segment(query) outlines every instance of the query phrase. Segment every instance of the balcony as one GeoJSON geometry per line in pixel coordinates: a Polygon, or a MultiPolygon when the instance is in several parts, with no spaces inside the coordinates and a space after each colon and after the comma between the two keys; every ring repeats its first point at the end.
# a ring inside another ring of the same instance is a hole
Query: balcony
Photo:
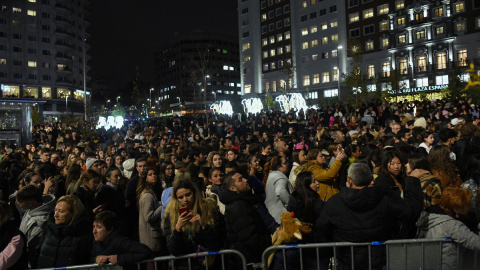
{"type": "Polygon", "coordinates": [[[65,30],[61,29],[57,29],[55,32],[56,35],[60,37],[69,38],[73,37],[73,35],[69,32],[65,30]]]}
{"type": "Polygon", "coordinates": [[[60,12],[64,12],[70,15],[73,13],[72,9],[66,4],[65,3],[61,3],[61,2],[65,2],[66,1],[62,1],[58,2],[55,6],[55,9],[60,12]]]}

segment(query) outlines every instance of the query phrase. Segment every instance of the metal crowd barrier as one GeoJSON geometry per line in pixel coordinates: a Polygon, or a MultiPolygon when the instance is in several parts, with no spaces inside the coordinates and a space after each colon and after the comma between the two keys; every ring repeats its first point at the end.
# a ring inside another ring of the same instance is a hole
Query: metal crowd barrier
{"type": "Polygon", "coordinates": [[[262,263],[263,269],[268,270],[267,261],[271,252],[277,251],[282,252],[284,270],[288,268],[292,268],[292,262],[288,262],[286,252],[290,249],[298,249],[299,253],[299,269],[304,270],[303,253],[303,249],[315,249],[316,259],[316,269],[320,270],[320,265],[319,248],[333,248],[333,260],[330,269],[334,269],[337,264],[337,249],[341,247],[349,247],[351,254],[351,265],[344,265],[352,269],[356,269],[354,263],[354,247],[366,247],[368,250],[368,269],[372,270],[372,263],[371,250],[372,246],[385,246],[386,250],[386,269],[391,270],[430,269],[442,269],[442,248],[444,244],[456,245],[457,253],[457,269],[479,269],[479,260],[480,262],[479,252],[466,250],[448,238],[437,238],[433,239],[417,239],[391,240],[383,242],[373,242],[355,243],[347,242],[287,245],[272,246],[266,249],[262,255],[262,263]]]}
{"type": "MultiPolygon", "coordinates": [[[[191,270],[192,268],[192,259],[199,257],[205,257],[205,269],[209,270],[208,264],[209,256],[216,255],[221,258],[215,258],[215,260],[221,260],[221,264],[222,270],[229,269],[225,267],[226,262],[225,261],[225,255],[229,254],[239,256],[241,260],[243,270],[247,270],[247,266],[245,257],[239,251],[231,249],[224,249],[226,250],[214,251],[202,252],[180,256],[172,256],[174,255],[167,256],[157,257],[153,259],[143,261],[137,264],[138,266],[138,270],[140,270],[142,264],[157,262],[169,262],[169,269],[175,270],[175,263],[179,261],[183,261],[187,260],[188,265],[188,269],[191,270]]],[[[154,263],[155,270],[158,270],[158,263],[154,263]]]]}
{"type": "MultiPolygon", "coordinates": [[[[174,255],[158,257],[137,263],[137,267],[139,270],[142,269],[142,265],[145,265],[149,263],[152,263],[155,270],[159,269],[157,262],[169,262],[169,269],[175,269],[176,262],[181,261],[187,261],[189,270],[193,269],[192,268],[192,259],[204,257],[206,264],[205,268],[208,270],[209,269],[208,264],[209,256],[215,255],[218,257],[214,260],[221,260],[222,270],[229,269],[226,266],[225,255],[235,255],[239,257],[241,261],[243,270],[247,270],[247,266],[245,257],[237,250],[225,249],[227,250],[202,252],[184,255],[182,256],[172,256],[174,255]]],[[[84,265],[80,265],[64,267],[48,268],[36,269],[39,270],[73,270],[79,269],[86,270],[84,269],[101,270],[122,270],[123,267],[116,265],[107,264],[107,265],[100,266],[96,264],[88,264],[84,265]]],[[[166,270],[165,268],[160,270],[166,270]]],[[[147,269],[151,269],[150,267],[147,269]]]]}

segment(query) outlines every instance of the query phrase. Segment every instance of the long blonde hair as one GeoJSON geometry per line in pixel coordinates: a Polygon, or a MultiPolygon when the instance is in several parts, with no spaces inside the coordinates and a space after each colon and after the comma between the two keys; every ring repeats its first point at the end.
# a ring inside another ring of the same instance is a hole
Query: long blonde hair
{"type": "MultiPolygon", "coordinates": [[[[193,182],[187,179],[180,179],[174,182],[171,200],[166,208],[164,217],[163,222],[163,226],[165,225],[165,221],[168,216],[171,228],[175,228],[177,222],[180,215],[179,211],[180,205],[176,194],[179,189],[185,189],[189,190],[193,193],[194,199],[194,204],[193,209],[189,209],[199,214],[204,222],[208,225],[213,226],[215,222],[215,218],[217,214],[217,206],[215,201],[210,199],[203,199],[202,195],[196,186],[193,182]]],[[[186,233],[186,235],[194,235],[201,229],[199,223],[193,222],[195,223],[188,223],[182,228],[182,232],[186,233]]]]}

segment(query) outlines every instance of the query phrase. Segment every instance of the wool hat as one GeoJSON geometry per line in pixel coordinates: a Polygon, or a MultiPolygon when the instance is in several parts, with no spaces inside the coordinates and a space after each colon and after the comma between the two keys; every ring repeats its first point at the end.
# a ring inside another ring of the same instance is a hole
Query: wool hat
{"type": "Polygon", "coordinates": [[[454,126],[461,122],[461,120],[457,118],[455,118],[451,120],[451,124],[454,126]]]}
{"type": "Polygon", "coordinates": [[[128,159],[122,163],[122,165],[124,169],[123,173],[126,178],[130,179],[134,169],[135,165],[135,159],[133,158],[129,159],[128,159]]]}

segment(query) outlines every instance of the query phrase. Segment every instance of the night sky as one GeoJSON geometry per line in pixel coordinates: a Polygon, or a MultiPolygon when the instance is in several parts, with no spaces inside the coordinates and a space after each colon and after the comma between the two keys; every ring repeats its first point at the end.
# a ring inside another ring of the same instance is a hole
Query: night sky
{"type": "Polygon", "coordinates": [[[237,36],[238,31],[236,6],[238,0],[91,0],[90,24],[89,32],[91,36],[88,42],[91,46],[89,52],[91,57],[89,64],[91,68],[89,75],[94,79],[105,78],[114,80],[119,88],[123,88],[135,77],[135,66],[139,65],[141,79],[147,82],[153,82],[153,58],[152,51],[158,44],[173,36],[175,30],[181,34],[199,30],[237,36]]]}

